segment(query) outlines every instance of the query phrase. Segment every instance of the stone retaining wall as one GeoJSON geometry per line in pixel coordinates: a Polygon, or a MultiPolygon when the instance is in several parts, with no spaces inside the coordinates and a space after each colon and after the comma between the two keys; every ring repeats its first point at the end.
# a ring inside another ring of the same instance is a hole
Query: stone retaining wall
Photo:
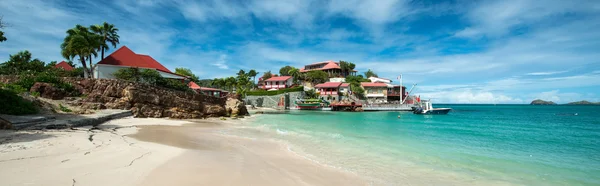
{"type": "Polygon", "coordinates": [[[303,92],[288,92],[290,93],[285,93],[277,95],[269,96],[246,96],[245,101],[247,105],[252,105],[256,107],[278,108],[282,107],[280,105],[279,107],[279,102],[282,98],[284,99],[284,103],[287,103],[288,107],[288,108],[292,109],[296,108],[295,100],[303,97],[303,92]],[[290,98],[286,99],[284,98],[286,98],[286,94],[288,94],[290,98]]]}

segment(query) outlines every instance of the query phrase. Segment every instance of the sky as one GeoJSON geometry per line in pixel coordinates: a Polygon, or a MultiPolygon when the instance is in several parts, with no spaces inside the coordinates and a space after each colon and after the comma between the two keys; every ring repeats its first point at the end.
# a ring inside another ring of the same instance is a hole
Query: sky
{"type": "Polygon", "coordinates": [[[46,61],[61,61],[60,45],[66,35],[65,31],[79,24],[87,26],[107,21],[120,29],[121,46],[127,46],[136,53],[150,55],[171,70],[180,67],[189,68],[202,79],[231,76],[241,69],[278,72],[280,67],[290,65],[299,68],[307,64],[329,60],[354,62],[360,74],[370,69],[382,77],[393,79],[402,74],[403,84],[409,88],[417,83],[412,93],[439,103],[528,103],[537,98],[562,103],[583,100],[600,101],[600,0],[488,0],[484,1],[462,0],[441,1],[427,0],[414,1],[404,0],[206,0],[199,1],[179,0],[68,0],[1,0],[0,13],[9,27],[3,29],[8,40],[0,44],[0,62],[6,61],[10,55],[28,49],[34,57],[46,61]]]}

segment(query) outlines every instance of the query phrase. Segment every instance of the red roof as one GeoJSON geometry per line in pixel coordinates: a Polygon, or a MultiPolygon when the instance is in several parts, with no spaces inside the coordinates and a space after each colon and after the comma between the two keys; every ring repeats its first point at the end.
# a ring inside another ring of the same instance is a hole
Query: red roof
{"type": "Polygon", "coordinates": [[[188,87],[195,90],[197,89],[201,89],[201,87],[194,82],[192,80],[189,84],[188,82],[188,87]]]}
{"type": "Polygon", "coordinates": [[[280,76],[276,77],[272,77],[264,81],[285,81],[293,77],[291,76],[280,76]]]}
{"type": "Polygon", "coordinates": [[[383,83],[375,83],[363,82],[362,81],[361,86],[366,87],[387,87],[387,84],[383,83]]]}
{"type": "Polygon", "coordinates": [[[224,92],[222,90],[214,88],[205,87],[201,87],[200,90],[203,91],[219,91],[224,92]]]}
{"type": "MultiPolygon", "coordinates": [[[[98,63],[99,64],[123,66],[155,69],[166,73],[175,74],[169,70],[150,56],[137,54],[125,46],[123,46],[117,50],[98,63]]],[[[186,76],[181,76],[184,77],[186,76]]]]}
{"type": "Polygon", "coordinates": [[[55,65],[54,68],[61,68],[65,70],[70,71],[74,69],[73,67],[66,62],[65,61],[61,61],[61,62],[55,65]]]}
{"type": "Polygon", "coordinates": [[[326,65],[320,68],[311,69],[309,70],[305,70],[305,68],[301,68],[300,71],[301,72],[305,72],[315,70],[319,70],[336,69],[341,69],[338,62],[330,61],[326,61],[324,62],[319,62],[308,65],[306,66],[309,66],[321,64],[326,63],[326,65]]]}
{"type": "Polygon", "coordinates": [[[339,82],[327,82],[325,83],[319,84],[314,87],[317,88],[334,88],[341,87],[339,86],[343,83],[339,82]]]}
{"type": "Polygon", "coordinates": [[[343,83],[339,86],[344,87],[349,87],[349,83],[343,83]]]}

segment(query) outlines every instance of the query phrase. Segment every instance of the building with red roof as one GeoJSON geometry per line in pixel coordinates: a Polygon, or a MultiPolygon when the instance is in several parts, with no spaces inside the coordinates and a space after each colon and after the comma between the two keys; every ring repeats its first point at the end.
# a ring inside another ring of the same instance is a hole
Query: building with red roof
{"type": "Polygon", "coordinates": [[[340,96],[342,96],[340,92],[340,87],[342,84],[342,82],[327,82],[321,84],[315,85],[315,89],[319,92],[321,98],[328,100],[334,101],[336,100],[340,100],[340,96]]]}
{"type": "Polygon", "coordinates": [[[63,70],[70,71],[74,69],[74,67],[73,67],[68,63],[64,61],[62,61],[60,62],[53,67],[56,68],[62,68],[63,70]]]}
{"type": "Polygon", "coordinates": [[[365,90],[365,94],[364,92],[366,98],[369,103],[383,103],[387,102],[388,84],[384,83],[376,82],[375,83],[371,82],[361,82],[361,87],[365,90]]]}
{"type": "Polygon", "coordinates": [[[173,73],[153,58],[148,55],[137,54],[127,47],[123,46],[96,64],[93,74],[95,78],[100,78],[113,79],[115,76],[111,75],[120,69],[133,67],[143,69],[152,69],[158,71],[161,76],[165,78],[178,79],[187,79],[187,77],[173,73]]]}
{"type": "Polygon", "coordinates": [[[293,84],[293,80],[292,76],[275,76],[265,80],[264,81],[264,85],[261,87],[266,90],[267,90],[287,88],[291,87],[293,84]]]}
{"type": "MultiPolygon", "coordinates": [[[[307,72],[317,70],[323,71],[329,74],[330,77],[339,77],[343,76],[342,74],[342,70],[340,66],[339,62],[335,62],[330,60],[329,61],[319,62],[307,65],[303,66],[305,67],[300,68],[300,72],[307,72]]],[[[355,75],[357,71],[353,70],[350,75],[355,75]]]]}
{"type": "Polygon", "coordinates": [[[220,89],[206,87],[202,87],[195,83],[195,82],[192,81],[188,83],[188,87],[197,92],[203,94],[217,97],[221,97],[226,96],[228,92],[220,89]]]}

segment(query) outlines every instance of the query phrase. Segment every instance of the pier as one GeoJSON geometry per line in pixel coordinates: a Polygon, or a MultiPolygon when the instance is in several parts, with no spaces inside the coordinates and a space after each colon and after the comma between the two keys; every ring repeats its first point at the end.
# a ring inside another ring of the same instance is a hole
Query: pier
{"type": "Polygon", "coordinates": [[[414,105],[412,104],[401,104],[403,105],[397,104],[366,104],[361,106],[364,111],[413,111],[413,109],[414,105]]]}

